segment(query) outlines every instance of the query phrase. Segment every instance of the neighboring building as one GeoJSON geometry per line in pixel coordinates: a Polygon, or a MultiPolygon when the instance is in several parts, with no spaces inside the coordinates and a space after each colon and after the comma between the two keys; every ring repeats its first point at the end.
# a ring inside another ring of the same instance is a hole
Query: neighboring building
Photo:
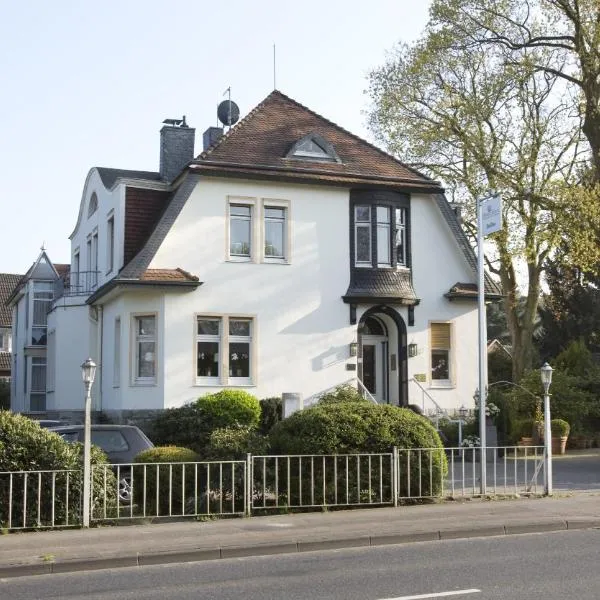
{"type": "MultiPolygon", "coordinates": [[[[88,354],[100,365],[93,389],[93,408],[114,419],[139,418],[139,413],[183,405],[205,393],[229,387],[243,388],[262,398],[293,391],[309,401],[323,391],[345,382],[365,387],[378,402],[421,405],[428,396],[449,410],[470,402],[477,384],[476,259],[439,184],[301,105],[276,90],[225,135],[214,126],[205,131],[205,150],[194,159],[195,130],[184,123],[162,127],[159,173],[92,167],[86,180],[71,243],[71,272],[60,279],[47,321],[46,413],[53,414],[82,410],[83,392],[79,367],[88,354]]],[[[28,412],[37,398],[20,394],[14,408],[28,412]]],[[[489,281],[489,294],[498,294],[489,281]]]]}
{"type": "Polygon", "coordinates": [[[21,275],[0,273],[0,380],[10,381],[11,377],[11,373],[12,359],[11,355],[12,349],[12,310],[5,304],[17,285],[21,278],[21,275]]]}
{"type": "Polygon", "coordinates": [[[68,270],[68,265],[53,264],[43,248],[39,256],[25,275],[20,278],[5,303],[12,309],[12,364],[13,368],[11,384],[11,409],[17,412],[46,413],[47,348],[47,316],[54,300],[56,283],[68,270]]]}

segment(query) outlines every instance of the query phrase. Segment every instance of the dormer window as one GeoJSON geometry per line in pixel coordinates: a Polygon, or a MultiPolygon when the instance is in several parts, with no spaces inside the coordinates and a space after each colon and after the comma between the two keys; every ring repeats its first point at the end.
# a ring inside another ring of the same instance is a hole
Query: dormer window
{"type": "Polygon", "coordinates": [[[98,201],[96,193],[94,192],[91,197],[89,202],[88,211],[88,218],[89,218],[97,211],[98,205],[98,201]]]}
{"type": "Polygon", "coordinates": [[[296,142],[286,156],[286,158],[298,159],[307,161],[330,162],[341,163],[340,159],[332,145],[320,135],[316,134],[309,134],[296,142]]]}

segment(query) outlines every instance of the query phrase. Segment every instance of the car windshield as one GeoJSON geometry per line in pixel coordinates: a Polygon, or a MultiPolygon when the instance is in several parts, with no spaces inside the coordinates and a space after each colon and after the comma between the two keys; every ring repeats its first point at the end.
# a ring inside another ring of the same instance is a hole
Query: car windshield
{"type": "Polygon", "coordinates": [[[70,443],[78,442],[79,438],[79,433],[76,431],[72,432],[59,432],[59,435],[66,441],[70,443]]]}

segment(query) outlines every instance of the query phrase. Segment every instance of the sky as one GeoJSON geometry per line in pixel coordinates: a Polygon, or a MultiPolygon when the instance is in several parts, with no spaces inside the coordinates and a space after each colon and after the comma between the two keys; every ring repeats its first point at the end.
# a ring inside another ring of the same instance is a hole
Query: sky
{"type": "Polygon", "coordinates": [[[98,2],[30,0],[19,2],[0,0],[0,272],[24,273],[37,257],[43,244],[54,263],[70,262],[69,236],[74,228],[87,172],[95,166],[158,171],[159,132],[163,119],[185,116],[189,125],[196,128],[196,155],[201,151],[203,130],[216,124],[216,108],[228,87],[243,117],[274,89],[273,45],[276,49],[276,88],[345,128],[372,141],[366,126],[368,72],[382,64],[397,43],[417,39],[426,23],[429,0],[304,0],[298,3],[264,0],[160,0],[104,0],[98,2]]]}

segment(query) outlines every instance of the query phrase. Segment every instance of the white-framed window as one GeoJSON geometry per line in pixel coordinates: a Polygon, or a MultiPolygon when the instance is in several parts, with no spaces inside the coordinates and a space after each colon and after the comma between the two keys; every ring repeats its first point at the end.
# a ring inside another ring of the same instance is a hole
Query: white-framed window
{"type": "Polygon", "coordinates": [[[385,267],[391,266],[391,233],[390,212],[390,208],[386,206],[377,206],[376,209],[377,231],[377,262],[378,266],[385,267]]]}
{"type": "Polygon", "coordinates": [[[151,385],[156,383],[157,357],[156,358],[157,342],[157,318],[155,314],[147,314],[145,315],[135,315],[133,318],[135,353],[135,358],[133,384],[151,385]]]}
{"type": "Polygon", "coordinates": [[[406,208],[395,208],[395,240],[397,260],[397,266],[406,266],[407,264],[406,226],[406,208]]]}
{"type": "Polygon", "coordinates": [[[229,206],[229,256],[233,258],[250,260],[252,256],[252,246],[253,214],[254,206],[250,204],[245,204],[231,203],[229,206]]]}
{"type": "Polygon", "coordinates": [[[197,381],[208,384],[212,384],[219,385],[221,374],[221,343],[222,321],[221,317],[210,317],[198,316],[196,323],[196,375],[197,381]]]}
{"type": "Polygon", "coordinates": [[[451,385],[452,373],[452,337],[451,324],[446,322],[431,322],[430,327],[431,355],[431,384],[435,386],[447,386],[451,385]]]}
{"type": "Polygon", "coordinates": [[[46,371],[46,390],[52,393],[55,389],[56,352],[56,329],[48,331],[47,342],[46,371]]]}
{"type": "Polygon", "coordinates": [[[253,385],[254,354],[253,341],[254,318],[246,316],[226,315],[215,316],[211,315],[196,315],[196,383],[202,385],[253,385]]]}
{"type": "Polygon", "coordinates": [[[94,290],[96,287],[98,282],[98,278],[97,274],[98,270],[98,231],[96,230],[92,236],[92,260],[91,269],[92,273],[90,274],[91,280],[91,290],[94,290]]]}
{"type": "Polygon", "coordinates": [[[30,371],[29,412],[42,412],[46,410],[46,357],[30,357],[29,362],[30,371]]]}
{"type": "Polygon", "coordinates": [[[251,364],[252,342],[252,319],[244,318],[229,317],[228,321],[229,331],[228,349],[229,355],[229,383],[247,384],[251,384],[251,364]]]}
{"type": "Polygon", "coordinates": [[[116,316],[114,326],[114,338],[113,361],[113,387],[120,387],[121,375],[121,318],[116,316]]]}
{"type": "Polygon", "coordinates": [[[356,266],[372,266],[371,249],[372,244],[371,235],[371,206],[356,205],[354,209],[355,247],[355,262],[356,266]]]}
{"type": "Polygon", "coordinates": [[[11,352],[12,350],[12,335],[10,330],[6,329],[2,330],[0,328],[0,351],[11,352]]]}
{"type": "Polygon", "coordinates": [[[288,257],[288,210],[286,206],[271,205],[265,201],[263,208],[263,213],[264,225],[263,229],[264,235],[264,258],[267,262],[271,261],[284,262],[288,257]]]}
{"type": "Polygon", "coordinates": [[[98,207],[98,202],[97,193],[93,192],[90,198],[88,209],[88,218],[89,218],[97,211],[98,207]]]}
{"type": "Polygon", "coordinates": [[[80,265],[80,251],[78,247],[74,253],[72,262],[72,266],[70,276],[69,285],[72,291],[77,291],[79,287],[80,276],[79,275],[81,266],[80,265]]]}
{"type": "Polygon", "coordinates": [[[114,257],[115,235],[114,226],[115,224],[114,215],[111,215],[107,221],[107,258],[106,256],[107,264],[106,273],[109,274],[113,270],[114,264],[114,257]]]}
{"type": "Polygon", "coordinates": [[[33,288],[32,309],[32,322],[31,345],[40,346],[47,346],[47,315],[51,307],[54,294],[54,286],[53,282],[44,282],[36,281],[33,288]]]}

